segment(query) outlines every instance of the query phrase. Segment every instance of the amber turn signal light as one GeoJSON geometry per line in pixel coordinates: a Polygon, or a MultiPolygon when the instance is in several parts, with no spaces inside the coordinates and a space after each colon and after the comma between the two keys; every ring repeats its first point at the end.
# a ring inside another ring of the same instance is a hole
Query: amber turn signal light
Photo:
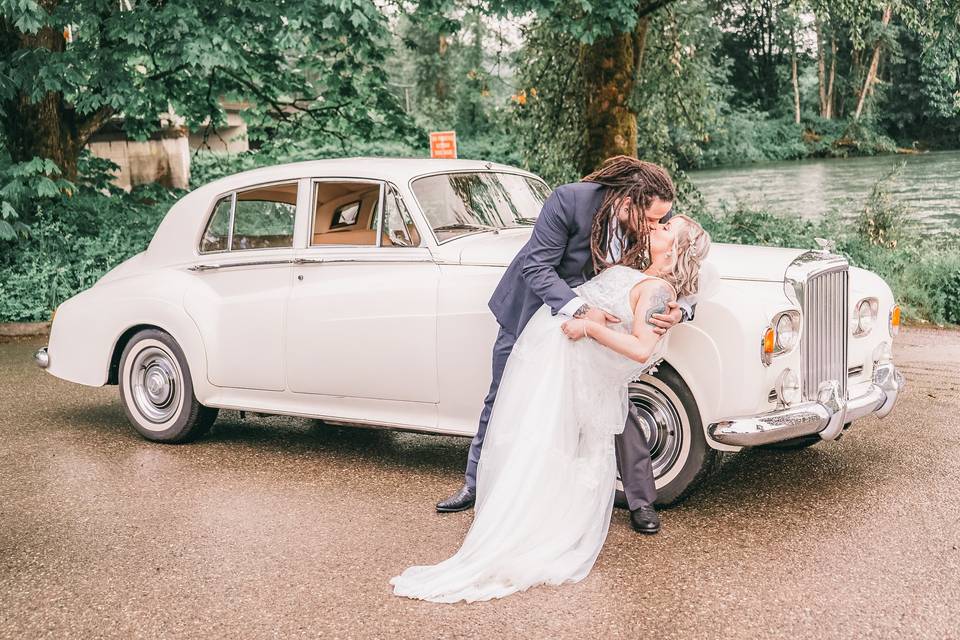
{"type": "Polygon", "coordinates": [[[899,305],[894,305],[891,310],[889,321],[889,331],[892,338],[899,333],[901,322],[901,309],[899,305]]]}
{"type": "Polygon", "coordinates": [[[763,363],[768,366],[771,363],[773,354],[775,349],[775,339],[776,335],[773,327],[768,327],[764,333],[762,341],[762,351],[761,355],[763,363]]]}

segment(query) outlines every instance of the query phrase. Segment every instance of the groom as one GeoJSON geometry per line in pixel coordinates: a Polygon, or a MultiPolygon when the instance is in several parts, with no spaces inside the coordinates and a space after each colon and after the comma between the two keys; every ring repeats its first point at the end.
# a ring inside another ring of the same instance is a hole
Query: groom
{"type": "MultiPolygon", "coordinates": [[[[671,217],[675,190],[669,175],[659,166],[627,156],[617,156],[607,160],[602,167],[579,182],[560,186],[547,199],[535,224],[531,238],[509,265],[489,303],[500,327],[493,351],[492,381],[469,453],[464,485],[457,493],[437,504],[437,512],[463,511],[473,506],[476,495],[476,472],[487,425],[506,363],[517,337],[540,306],[547,303],[553,313],[613,323],[620,321],[602,309],[592,308],[576,295],[572,288],[595,276],[598,271],[617,262],[636,266],[649,258],[647,230],[664,223],[671,217]]],[[[624,432],[616,437],[617,462],[631,514],[631,524],[637,532],[652,534],[659,532],[660,520],[653,506],[656,493],[649,449],[632,402],[624,432]]],[[[650,322],[660,334],[692,313],[692,309],[680,309],[676,303],[670,303],[667,314],[654,314],[650,322]]]]}

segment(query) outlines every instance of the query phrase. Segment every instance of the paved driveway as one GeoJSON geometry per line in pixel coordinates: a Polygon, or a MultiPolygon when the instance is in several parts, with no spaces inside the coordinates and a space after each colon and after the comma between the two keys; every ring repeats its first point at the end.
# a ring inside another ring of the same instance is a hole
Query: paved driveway
{"type": "Polygon", "coordinates": [[[908,329],[894,349],[910,384],[901,404],[888,419],[863,421],[841,441],[795,453],[750,451],[729,457],[711,485],[663,514],[664,532],[648,539],[630,531],[627,512],[616,510],[606,545],[593,572],[581,584],[533,590],[496,602],[447,606],[392,597],[387,580],[409,564],[438,562],[457,549],[473,514],[438,515],[432,503],[458,486],[468,443],[463,439],[326,427],[290,418],[241,419],[236,412],[224,412],[208,438],[186,446],[157,445],[141,440],[125,422],[115,388],[91,389],[59,381],[35,368],[29,358],[40,340],[0,343],[0,638],[326,637],[432,638],[437,637],[823,638],[900,637],[960,638],[960,332],[908,329]]]}

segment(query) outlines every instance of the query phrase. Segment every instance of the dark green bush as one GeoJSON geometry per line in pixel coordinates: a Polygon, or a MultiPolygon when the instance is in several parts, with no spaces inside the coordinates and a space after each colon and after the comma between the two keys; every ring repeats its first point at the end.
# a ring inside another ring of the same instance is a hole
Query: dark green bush
{"type": "Polygon", "coordinates": [[[800,159],[814,157],[843,157],[859,155],[873,155],[896,152],[896,143],[881,132],[869,121],[856,122],[807,116],[799,125],[790,117],[772,117],[763,112],[746,109],[727,113],[720,119],[721,125],[711,133],[709,141],[702,144],[702,155],[694,161],[700,167],[800,159]]]}
{"type": "Polygon", "coordinates": [[[145,249],[158,224],[178,194],[154,187],[139,189],[129,195],[121,192],[108,196],[88,187],[79,187],[77,191],[49,201],[40,207],[31,223],[29,236],[14,243],[0,241],[0,321],[41,321],[49,319],[52,310],[65,299],[91,286],[106,272],[129,257],[145,249]]]}

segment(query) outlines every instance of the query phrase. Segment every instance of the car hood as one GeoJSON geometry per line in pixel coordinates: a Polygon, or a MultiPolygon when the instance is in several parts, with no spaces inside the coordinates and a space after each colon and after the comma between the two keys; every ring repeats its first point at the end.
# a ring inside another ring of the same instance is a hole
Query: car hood
{"type": "MultiPolygon", "coordinates": [[[[796,249],[713,243],[707,261],[717,269],[721,278],[782,282],[786,269],[793,260],[806,250],[796,249]]],[[[472,235],[449,243],[450,248],[459,247],[459,264],[470,265],[507,266],[528,240],[530,235],[530,229],[522,229],[472,235]]]]}

